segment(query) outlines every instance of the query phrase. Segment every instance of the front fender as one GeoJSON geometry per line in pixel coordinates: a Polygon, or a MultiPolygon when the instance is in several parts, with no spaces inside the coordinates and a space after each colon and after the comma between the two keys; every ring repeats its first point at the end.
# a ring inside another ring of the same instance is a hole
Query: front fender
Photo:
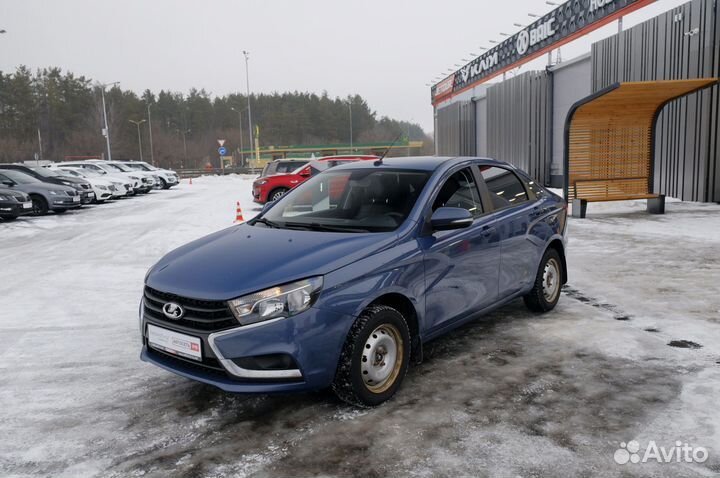
{"type": "Polygon", "coordinates": [[[355,317],[359,316],[366,307],[380,297],[392,293],[400,294],[410,300],[417,314],[419,329],[423,330],[425,304],[424,299],[424,269],[421,252],[416,240],[412,239],[398,244],[386,250],[343,267],[326,275],[324,279],[324,289],[315,307],[355,317]]]}

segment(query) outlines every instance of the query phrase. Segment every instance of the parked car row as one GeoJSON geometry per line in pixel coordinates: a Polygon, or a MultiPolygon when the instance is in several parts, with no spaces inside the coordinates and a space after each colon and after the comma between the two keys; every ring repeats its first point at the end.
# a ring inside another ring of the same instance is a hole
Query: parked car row
{"type": "Polygon", "coordinates": [[[110,200],[147,193],[154,189],[168,189],[179,183],[177,172],[157,168],[147,163],[139,161],[120,161],[86,160],[54,163],[45,166],[21,164],[0,164],[0,219],[7,221],[26,214],[45,215],[52,211],[58,214],[92,203],[98,204],[110,200]]]}

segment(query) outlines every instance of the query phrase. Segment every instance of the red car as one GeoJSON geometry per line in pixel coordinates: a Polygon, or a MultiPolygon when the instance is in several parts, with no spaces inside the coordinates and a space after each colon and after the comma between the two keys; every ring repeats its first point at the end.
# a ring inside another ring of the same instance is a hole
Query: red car
{"type": "MultiPolygon", "coordinates": [[[[306,164],[290,173],[284,174],[278,174],[261,177],[254,181],[253,186],[253,200],[258,203],[263,204],[267,202],[277,200],[289,190],[300,184],[310,178],[313,174],[312,164],[306,164]]],[[[331,156],[319,158],[315,161],[324,162],[329,162],[328,166],[331,167],[352,162],[364,160],[376,160],[380,157],[373,155],[341,155],[339,156],[331,156]]]]}

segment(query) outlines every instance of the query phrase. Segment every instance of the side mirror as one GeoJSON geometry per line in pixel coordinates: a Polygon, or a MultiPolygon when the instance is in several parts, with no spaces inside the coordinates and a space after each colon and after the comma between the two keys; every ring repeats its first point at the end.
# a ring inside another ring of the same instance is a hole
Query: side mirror
{"type": "Polygon", "coordinates": [[[16,184],[14,181],[10,180],[3,180],[2,183],[3,184],[10,187],[15,186],[16,184]]]}
{"type": "Polygon", "coordinates": [[[462,208],[452,207],[440,207],[431,216],[430,224],[433,231],[453,230],[465,228],[473,224],[473,215],[467,210],[462,208]]]}

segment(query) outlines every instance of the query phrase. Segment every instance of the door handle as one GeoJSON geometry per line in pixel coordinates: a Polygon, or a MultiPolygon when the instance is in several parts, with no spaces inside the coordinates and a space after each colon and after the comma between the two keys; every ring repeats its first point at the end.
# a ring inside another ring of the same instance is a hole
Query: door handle
{"type": "Polygon", "coordinates": [[[481,233],[481,237],[485,238],[491,236],[496,230],[494,226],[484,226],[482,229],[481,233]]]}

